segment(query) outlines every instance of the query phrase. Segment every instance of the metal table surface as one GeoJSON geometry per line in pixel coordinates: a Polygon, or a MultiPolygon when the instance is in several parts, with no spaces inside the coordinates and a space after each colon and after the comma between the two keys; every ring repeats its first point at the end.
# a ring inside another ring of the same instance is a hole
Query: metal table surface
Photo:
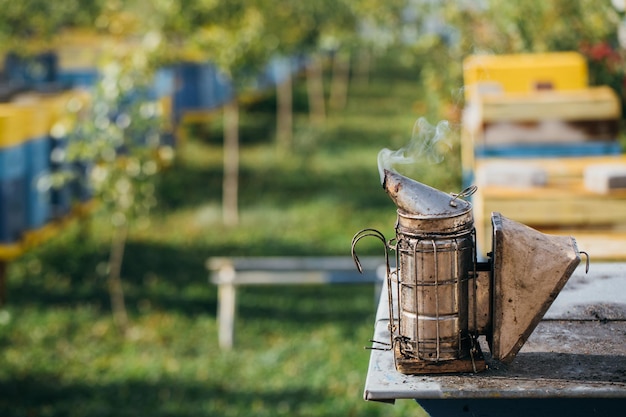
{"type": "MultiPolygon", "coordinates": [[[[365,384],[364,399],[372,401],[392,402],[398,399],[415,399],[433,416],[474,415],[556,415],[595,415],[625,415],[626,405],[626,263],[592,263],[589,273],[585,275],[583,266],[577,269],[512,363],[505,365],[490,358],[486,341],[480,343],[488,365],[487,371],[475,374],[439,375],[404,375],[395,370],[392,351],[372,350],[365,384]]],[[[374,340],[389,342],[387,291],[383,289],[377,311],[374,340]]]]}

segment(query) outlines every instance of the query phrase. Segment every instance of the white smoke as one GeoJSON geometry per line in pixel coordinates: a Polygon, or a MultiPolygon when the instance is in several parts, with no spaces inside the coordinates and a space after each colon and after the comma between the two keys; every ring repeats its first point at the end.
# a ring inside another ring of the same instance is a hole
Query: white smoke
{"type": "Polygon", "coordinates": [[[448,121],[441,121],[435,126],[431,125],[425,118],[421,117],[415,122],[410,142],[402,148],[394,151],[387,148],[382,149],[378,155],[378,167],[381,184],[384,182],[384,170],[397,171],[394,166],[403,165],[424,163],[433,164],[437,164],[442,162],[446,153],[452,148],[451,137],[451,130],[448,121]]]}

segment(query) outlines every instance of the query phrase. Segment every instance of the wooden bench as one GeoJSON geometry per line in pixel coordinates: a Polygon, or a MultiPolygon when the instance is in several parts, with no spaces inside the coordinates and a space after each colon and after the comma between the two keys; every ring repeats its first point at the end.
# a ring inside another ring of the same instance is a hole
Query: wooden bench
{"type": "Polygon", "coordinates": [[[352,258],[348,257],[237,257],[227,258],[221,257],[209,258],[205,264],[210,273],[210,282],[218,286],[218,338],[220,347],[226,349],[232,348],[234,340],[234,329],[236,310],[236,287],[246,285],[292,285],[315,284],[345,284],[376,283],[376,290],[378,295],[385,275],[384,257],[365,257],[360,259],[363,269],[363,274],[359,273],[352,258]]]}

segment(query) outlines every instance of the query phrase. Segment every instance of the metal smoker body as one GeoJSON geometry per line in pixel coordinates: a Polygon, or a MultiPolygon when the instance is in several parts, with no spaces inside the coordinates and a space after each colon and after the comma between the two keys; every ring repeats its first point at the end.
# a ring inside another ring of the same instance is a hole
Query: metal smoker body
{"type": "Polygon", "coordinates": [[[409,361],[398,362],[406,366],[412,363],[411,359],[418,359],[423,368],[456,366],[463,370],[473,370],[476,365],[471,363],[474,343],[468,330],[468,289],[475,262],[475,236],[471,208],[464,201],[460,210],[428,214],[409,214],[398,208],[395,248],[397,265],[396,276],[399,311],[399,336],[397,347],[400,359],[407,357],[409,361]]]}
{"type": "Polygon", "coordinates": [[[364,236],[375,236],[385,244],[391,339],[387,348],[393,349],[396,368],[406,374],[425,373],[476,372],[484,370],[486,366],[477,338],[481,335],[486,335],[494,358],[505,361],[512,360],[580,261],[579,253],[572,238],[548,236],[494,213],[494,258],[486,262],[477,263],[475,231],[471,204],[458,197],[467,197],[475,191],[475,187],[471,187],[456,195],[447,194],[393,172],[386,171],[383,186],[397,206],[396,238],[388,242],[381,233],[372,229],[365,229],[355,235],[352,242],[352,253],[359,270],[360,266],[354,250],[356,243],[364,236]],[[523,275],[503,280],[501,272],[515,275],[516,262],[509,262],[512,253],[506,246],[512,238],[523,246],[529,242],[524,238],[550,246],[549,256],[557,260],[557,269],[547,267],[543,261],[529,277],[523,275]],[[511,294],[521,286],[515,280],[526,280],[525,284],[537,284],[526,293],[511,294]],[[522,308],[520,302],[537,302],[541,292],[548,292],[545,301],[529,308],[522,308]],[[395,252],[396,267],[393,271],[389,265],[387,250],[395,252]],[[526,296],[532,296],[531,300],[519,300],[526,296]],[[508,303],[501,302],[506,296],[508,303]]]}

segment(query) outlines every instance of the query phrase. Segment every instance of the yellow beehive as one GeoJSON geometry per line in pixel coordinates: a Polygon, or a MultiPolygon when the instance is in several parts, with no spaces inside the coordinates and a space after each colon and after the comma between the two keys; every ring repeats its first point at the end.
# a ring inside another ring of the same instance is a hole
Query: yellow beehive
{"type": "Polygon", "coordinates": [[[31,103],[17,102],[19,103],[14,103],[13,108],[18,112],[22,114],[24,122],[24,134],[26,139],[29,140],[43,137],[49,135],[50,111],[39,103],[31,103]]]}
{"type": "Polygon", "coordinates": [[[4,104],[0,104],[0,148],[7,148],[19,145],[25,141],[26,137],[24,118],[24,114],[11,105],[3,103],[4,104]]]}
{"type": "Polygon", "coordinates": [[[580,249],[588,252],[592,259],[621,260],[626,259],[626,189],[620,188],[599,192],[584,185],[585,171],[591,166],[626,166],[626,156],[622,155],[570,158],[504,159],[487,159],[478,161],[476,170],[479,174],[490,165],[498,164],[507,167],[510,172],[524,173],[523,166],[529,174],[540,169],[546,177],[539,183],[527,182],[507,185],[499,183],[501,179],[487,177],[486,181],[477,175],[478,190],[473,197],[475,221],[478,239],[482,254],[491,251],[491,212],[499,212],[509,218],[523,223],[548,234],[570,235],[576,238],[580,249]]]}
{"type": "Polygon", "coordinates": [[[618,137],[619,121],[622,112],[620,100],[614,90],[607,86],[597,86],[577,90],[518,93],[506,93],[495,95],[483,95],[478,97],[467,106],[463,116],[464,129],[475,145],[546,143],[577,143],[596,140],[613,141],[618,137]]]}
{"type": "Polygon", "coordinates": [[[37,116],[38,121],[36,126],[31,126],[30,129],[40,130],[54,137],[63,137],[70,133],[75,127],[77,121],[85,111],[91,104],[91,95],[85,90],[75,89],[53,94],[27,93],[16,96],[14,103],[16,106],[31,107],[38,107],[40,112],[37,116]]]}
{"type": "Polygon", "coordinates": [[[528,92],[548,89],[560,91],[582,89],[588,85],[588,70],[585,58],[577,52],[553,52],[547,53],[493,55],[470,55],[463,61],[463,71],[466,99],[471,99],[473,95],[492,92],[499,93],[509,93],[528,92]]]}
{"type": "Polygon", "coordinates": [[[86,31],[68,30],[59,33],[56,37],[56,46],[55,50],[58,57],[58,65],[61,70],[80,70],[89,69],[97,67],[101,58],[103,51],[105,51],[107,44],[110,40],[104,37],[94,33],[86,31]]]}

